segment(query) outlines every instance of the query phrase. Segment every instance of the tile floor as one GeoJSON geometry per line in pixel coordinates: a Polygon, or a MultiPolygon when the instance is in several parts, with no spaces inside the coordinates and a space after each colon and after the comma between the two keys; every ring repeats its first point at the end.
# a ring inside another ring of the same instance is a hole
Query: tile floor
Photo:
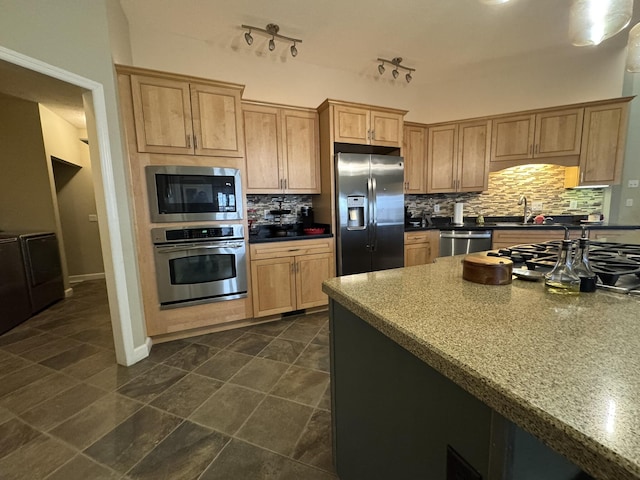
{"type": "Polygon", "coordinates": [[[127,369],[115,363],[105,285],[101,280],[75,285],[74,294],[0,337],[0,476],[3,480],[14,479],[82,480],[89,479],[289,479],[294,480],[335,479],[331,457],[328,327],[327,313],[291,317],[286,320],[156,345],[150,357],[127,369]]]}

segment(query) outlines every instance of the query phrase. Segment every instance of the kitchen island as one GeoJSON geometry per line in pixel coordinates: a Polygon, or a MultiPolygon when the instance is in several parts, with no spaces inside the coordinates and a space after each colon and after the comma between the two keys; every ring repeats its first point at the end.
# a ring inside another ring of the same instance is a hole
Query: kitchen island
{"type": "Polygon", "coordinates": [[[599,479],[640,479],[640,298],[602,291],[573,297],[559,296],[545,292],[543,284],[516,280],[509,286],[486,286],[462,280],[461,256],[438,259],[434,264],[334,278],[325,282],[323,288],[330,298],[335,461],[339,478],[412,478],[445,479],[447,468],[467,475],[453,478],[524,479],[566,479],[589,478],[583,472],[599,479]]]}

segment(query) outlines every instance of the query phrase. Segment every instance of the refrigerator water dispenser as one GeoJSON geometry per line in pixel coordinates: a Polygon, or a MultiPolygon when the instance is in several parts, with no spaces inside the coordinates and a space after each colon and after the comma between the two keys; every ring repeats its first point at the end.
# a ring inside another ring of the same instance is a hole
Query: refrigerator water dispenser
{"type": "Polygon", "coordinates": [[[365,230],[365,216],[364,212],[365,204],[365,196],[361,195],[351,195],[347,197],[347,207],[348,215],[347,230],[365,230]]]}

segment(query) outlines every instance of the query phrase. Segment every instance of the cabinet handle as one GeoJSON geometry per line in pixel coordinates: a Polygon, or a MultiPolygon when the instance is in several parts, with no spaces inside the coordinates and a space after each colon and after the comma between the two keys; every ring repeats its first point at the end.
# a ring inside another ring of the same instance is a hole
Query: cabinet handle
{"type": "Polygon", "coordinates": [[[279,189],[281,189],[282,191],[283,187],[283,182],[282,178],[280,179],[279,180],[279,189]]]}
{"type": "Polygon", "coordinates": [[[371,133],[371,140],[375,140],[375,130],[372,130],[371,133]]]}
{"type": "Polygon", "coordinates": [[[283,181],[284,183],[284,188],[286,191],[287,187],[287,180],[286,177],[283,181]]]}
{"type": "Polygon", "coordinates": [[[186,136],[187,148],[191,148],[191,137],[188,133],[186,136]]]}
{"type": "Polygon", "coordinates": [[[580,173],[580,182],[581,184],[584,180],[584,171],[580,173]]]}
{"type": "Polygon", "coordinates": [[[197,141],[197,137],[195,134],[193,138],[194,142],[194,148],[197,149],[198,147],[197,141]]]}
{"type": "Polygon", "coordinates": [[[536,144],[535,147],[534,153],[536,154],[539,153],[539,145],[536,144]]]}
{"type": "Polygon", "coordinates": [[[529,150],[529,154],[532,155],[533,153],[533,144],[531,144],[529,150]]]}

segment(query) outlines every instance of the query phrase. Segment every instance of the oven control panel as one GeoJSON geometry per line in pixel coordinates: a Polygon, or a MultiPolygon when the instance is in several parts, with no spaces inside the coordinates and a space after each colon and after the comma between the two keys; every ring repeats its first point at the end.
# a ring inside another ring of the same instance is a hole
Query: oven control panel
{"type": "Polygon", "coordinates": [[[219,225],[215,226],[188,227],[182,228],[156,228],[152,229],[152,240],[154,244],[167,243],[183,242],[203,240],[210,240],[241,239],[244,237],[242,225],[219,225]]]}

